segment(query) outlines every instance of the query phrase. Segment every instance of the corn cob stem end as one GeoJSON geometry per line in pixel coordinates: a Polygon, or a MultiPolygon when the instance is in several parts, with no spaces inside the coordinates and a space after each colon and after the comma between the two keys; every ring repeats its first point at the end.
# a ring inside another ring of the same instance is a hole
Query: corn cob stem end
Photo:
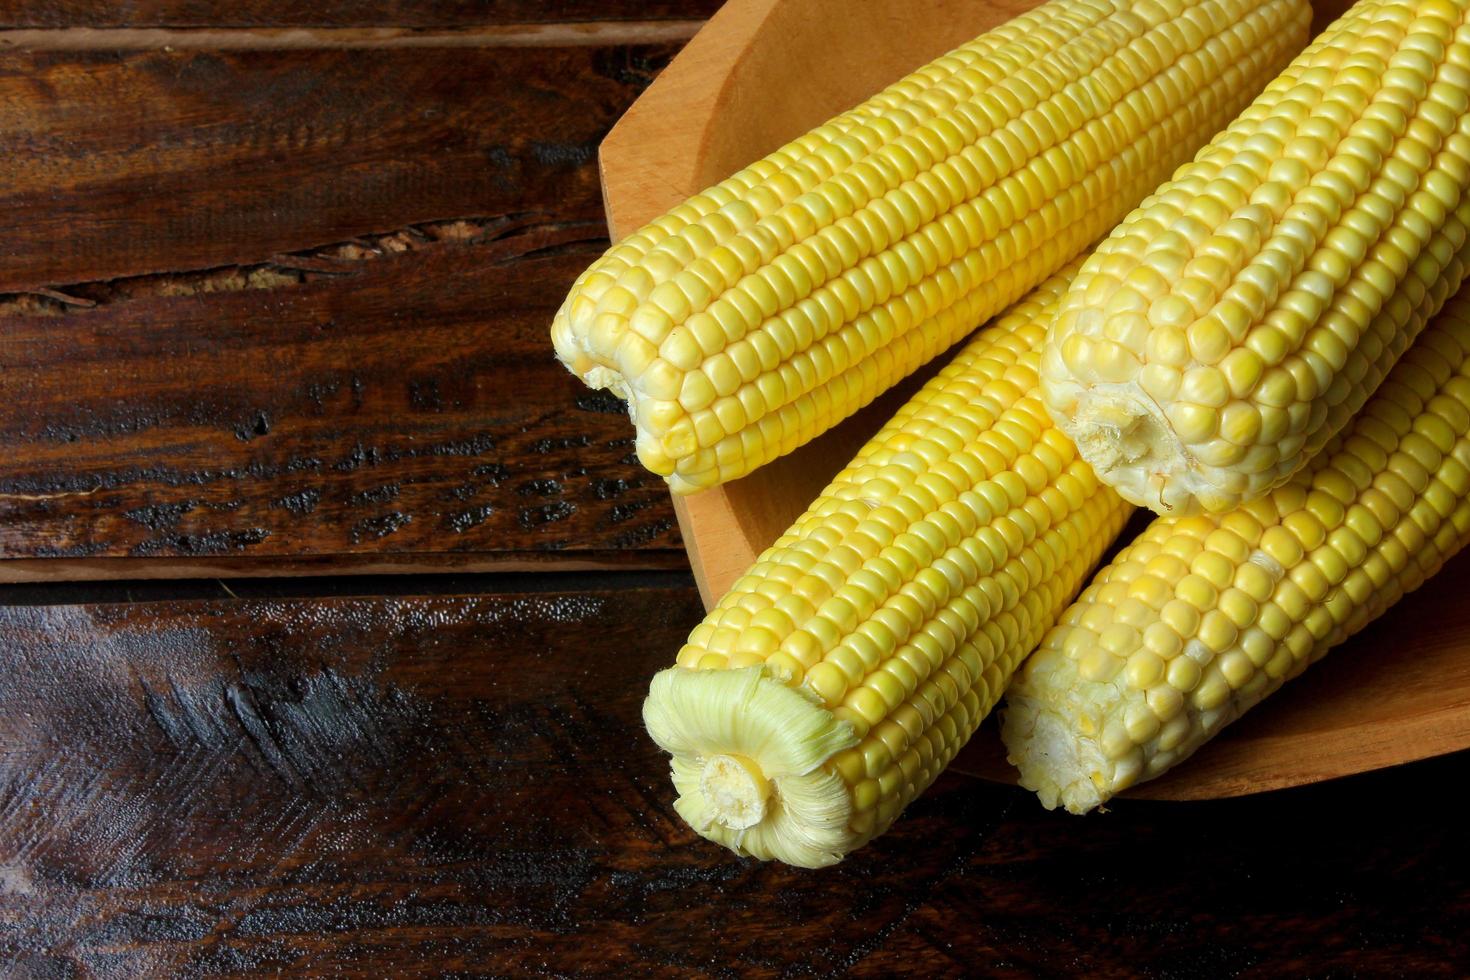
{"type": "Polygon", "coordinates": [[[674,667],[656,674],[643,708],[644,722],[652,738],[671,755],[672,778],[678,795],[674,808],[699,834],[740,854],[805,867],[829,866],[864,841],[849,828],[853,810],[852,794],[844,780],[826,765],[834,755],[858,743],[851,726],[833,715],[813,693],[789,686],[768,667],[762,665],[736,669],[702,670],[674,667]]]}
{"type": "Polygon", "coordinates": [[[770,792],[770,783],[756,763],[742,756],[718,754],[706,758],[703,764],[699,788],[708,805],[711,818],[732,830],[746,830],[765,820],[770,792]]]}

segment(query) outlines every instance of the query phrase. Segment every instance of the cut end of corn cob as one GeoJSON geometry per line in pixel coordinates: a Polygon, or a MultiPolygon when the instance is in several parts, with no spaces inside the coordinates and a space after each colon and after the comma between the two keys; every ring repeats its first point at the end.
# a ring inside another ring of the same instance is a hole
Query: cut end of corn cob
{"type": "Polygon", "coordinates": [[[1434,0],[1394,3],[1363,0],[1321,34],[1226,130],[1121,222],[1086,262],[1063,301],[1043,360],[1042,383],[1048,407],[1103,478],[1132,502],[1165,513],[1219,512],[1259,496],[1290,479],[1351,417],[1381,381],[1383,354],[1391,365],[1420,327],[1408,318],[1423,290],[1466,234],[1460,215],[1470,183],[1470,20],[1465,4],[1434,0]]]}
{"type": "Polygon", "coordinates": [[[1078,447],[1081,454],[1094,468],[1100,478],[1131,503],[1162,514],[1220,510],[1231,505],[1235,498],[1211,479],[1211,474],[1201,468],[1159,404],[1137,386],[1098,384],[1086,387],[1054,384],[1047,390],[1047,401],[1057,425],[1078,447]]]}
{"type": "Polygon", "coordinates": [[[817,437],[964,337],[1093,242],[1237,112],[1304,44],[1311,10],[1302,0],[1053,0],[976,39],[692,199],[613,247],[575,282],[550,331],[559,357],[579,378],[628,400],[640,462],[684,494],[733,480],[817,437]]]}
{"type": "Polygon", "coordinates": [[[823,768],[828,759],[858,742],[850,725],[839,720],[815,697],[776,678],[766,665],[703,672],[676,666],[656,674],[644,706],[644,722],[654,740],[670,754],[677,812],[698,832],[740,854],[810,868],[829,866],[858,843],[849,825],[852,815],[851,795],[839,776],[823,768]]]}

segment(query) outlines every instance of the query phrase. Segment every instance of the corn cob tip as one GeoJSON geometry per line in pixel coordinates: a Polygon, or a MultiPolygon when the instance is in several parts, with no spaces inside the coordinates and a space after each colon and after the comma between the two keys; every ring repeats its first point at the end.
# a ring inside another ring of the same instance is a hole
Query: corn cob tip
{"type": "Polygon", "coordinates": [[[632,410],[631,394],[625,380],[616,370],[600,364],[591,357],[575,331],[567,313],[563,310],[556,315],[550,332],[556,357],[566,368],[593,389],[609,389],[620,398],[629,401],[630,414],[632,410]]]}
{"type": "Polygon", "coordinates": [[[766,817],[770,795],[770,783],[757,763],[743,756],[716,754],[705,759],[702,766],[699,789],[709,806],[709,812],[714,820],[733,830],[742,831],[761,823],[766,817]]]}
{"type": "Polygon", "coordinates": [[[1070,438],[1101,479],[1113,486],[1128,503],[1162,512],[1173,511],[1176,506],[1189,507],[1193,494],[1165,493],[1165,488],[1188,480],[1191,467],[1183,447],[1156,406],[1145,396],[1140,398],[1131,393],[1094,388],[1076,395],[1069,413],[1047,406],[1060,429],[1070,438]]]}
{"type": "Polygon", "coordinates": [[[810,868],[829,866],[862,842],[849,828],[853,800],[841,778],[824,765],[834,755],[858,743],[852,728],[804,691],[787,685],[766,665],[745,668],[701,671],[676,666],[656,674],[643,708],[644,723],[655,742],[670,754],[677,813],[703,836],[740,854],[810,868]]]}
{"type": "Polygon", "coordinates": [[[1020,786],[1036,793],[1047,810],[1061,806],[1073,814],[1085,814],[1105,802],[1099,787],[1112,783],[1104,773],[1112,767],[1095,741],[1078,737],[1075,724],[1069,717],[1030,698],[1010,696],[1003,714],[1002,725],[1003,738],[1008,750],[1007,761],[1018,769],[1020,786]]]}

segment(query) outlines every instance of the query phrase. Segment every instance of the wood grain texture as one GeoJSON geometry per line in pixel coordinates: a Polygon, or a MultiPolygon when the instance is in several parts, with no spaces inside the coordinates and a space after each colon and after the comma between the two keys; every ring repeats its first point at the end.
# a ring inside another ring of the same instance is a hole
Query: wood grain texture
{"type": "Polygon", "coordinates": [[[85,28],[0,30],[0,50],[24,50],[30,52],[107,52],[117,54],[138,51],[214,51],[433,49],[448,58],[457,49],[604,47],[663,44],[681,45],[696,33],[703,22],[695,20],[663,20],[659,21],[609,21],[563,24],[525,24],[447,29],[403,27],[353,28],[85,28]]]}
{"type": "Polygon", "coordinates": [[[893,831],[834,870],[813,873],[737,860],[695,837],[673,813],[665,763],[637,721],[646,680],[702,612],[690,588],[471,596],[219,601],[13,608],[0,612],[0,746],[0,971],[26,976],[398,975],[895,976],[1245,977],[1355,975],[1461,976],[1470,960],[1470,844],[1443,808],[1443,787],[1470,775],[1470,755],[1262,797],[1189,805],[1120,800],[1109,813],[1082,819],[1043,811],[1022,791],[951,775],[913,806],[893,831]]]}
{"type": "Polygon", "coordinates": [[[267,261],[272,256],[429,221],[542,212],[556,221],[595,221],[600,213],[594,148],[612,123],[673,53],[674,45],[604,47],[372,50],[72,52],[0,53],[0,153],[11,162],[0,199],[5,221],[0,257],[0,292],[16,292],[137,275],[267,261]]]}
{"type": "Polygon", "coordinates": [[[29,584],[170,581],[179,586],[187,579],[210,578],[244,580],[330,576],[374,576],[415,573],[446,574],[461,572],[484,573],[552,573],[570,571],[618,571],[683,570],[688,565],[678,550],[652,547],[614,550],[571,549],[518,552],[455,552],[451,551],[343,553],[271,558],[251,557],[248,553],[169,558],[128,557],[79,559],[9,559],[0,564],[0,581],[7,585],[29,584]]]}
{"type": "Polygon", "coordinates": [[[293,0],[237,0],[228,4],[203,0],[0,0],[0,28],[139,27],[172,27],[177,28],[399,26],[452,28],[507,24],[705,18],[720,6],[720,0],[377,0],[368,4],[357,0],[318,0],[309,4],[293,0]]]}
{"type": "Polygon", "coordinates": [[[0,557],[21,559],[188,558],[308,559],[312,556],[450,554],[509,560],[535,551],[585,559],[597,552],[645,552],[653,564],[679,565],[678,538],[662,483],[637,467],[622,403],[583,389],[547,352],[546,321],[572,278],[604,245],[599,223],[532,215],[430,226],[260,268],[158,282],[114,282],[91,292],[92,309],[49,302],[52,314],[4,317],[8,366],[0,376],[0,441],[10,450],[0,461],[0,557]]]}
{"type": "Polygon", "coordinates": [[[388,564],[467,566],[524,565],[556,554],[575,568],[590,564],[680,566],[679,539],[662,484],[637,466],[621,404],[584,389],[553,360],[544,331],[572,279],[606,244],[593,156],[598,139],[675,50],[668,44],[454,51],[39,52],[0,54],[0,133],[16,174],[0,194],[7,213],[0,286],[0,310],[6,367],[0,382],[0,579],[107,574],[211,574],[328,567],[378,569],[388,564]],[[103,564],[122,557],[152,562],[145,572],[103,564]]]}

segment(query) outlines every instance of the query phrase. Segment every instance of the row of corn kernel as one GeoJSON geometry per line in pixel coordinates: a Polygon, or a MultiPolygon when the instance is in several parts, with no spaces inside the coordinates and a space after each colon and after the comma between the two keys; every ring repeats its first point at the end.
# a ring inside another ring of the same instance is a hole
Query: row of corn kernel
{"type": "Polygon", "coordinates": [[[1321,447],[1373,390],[1358,381],[1393,334],[1374,334],[1374,313],[1392,296],[1408,265],[1459,199],[1470,176],[1466,119],[1470,80],[1470,33],[1464,4],[1427,0],[1419,4],[1361,2],[1300,57],[1236,123],[1119,226],[1080,275],[1065,303],[1043,372],[1049,402],[1108,480],[1131,499],[1149,506],[1218,509],[1277,485],[1321,447]],[[1141,424],[1142,441],[1120,456],[1116,443],[1091,435],[1099,425],[1114,431],[1141,424]]]}
{"type": "Polygon", "coordinates": [[[1408,332],[1424,331],[1346,430],[1290,482],[1262,498],[1222,514],[1157,520],[1098,576],[1025,668],[1011,689],[1005,741],[1027,784],[1047,802],[1085,811],[1138,780],[1156,777],[1418,584],[1461,544],[1470,516],[1465,504],[1470,458],[1470,324],[1470,293],[1445,298],[1463,282],[1469,257],[1470,203],[1465,203],[1415,265],[1400,302],[1414,301],[1408,332]]]}
{"type": "MultiPolygon", "coordinates": [[[[701,672],[759,669],[805,692],[855,738],[851,746],[829,758],[827,768],[841,778],[831,788],[846,815],[846,850],[881,832],[951,759],[999,697],[1020,658],[1035,645],[1125,519],[1129,508],[1102,487],[1055,429],[1033,393],[1039,346],[1065,276],[1058,276],[983,332],[911,401],[902,421],[885,428],[780,540],[766,551],[694,631],[677,659],[683,669],[701,672]]],[[[699,828],[735,848],[788,860],[804,854],[781,847],[757,828],[699,828]]]]}

